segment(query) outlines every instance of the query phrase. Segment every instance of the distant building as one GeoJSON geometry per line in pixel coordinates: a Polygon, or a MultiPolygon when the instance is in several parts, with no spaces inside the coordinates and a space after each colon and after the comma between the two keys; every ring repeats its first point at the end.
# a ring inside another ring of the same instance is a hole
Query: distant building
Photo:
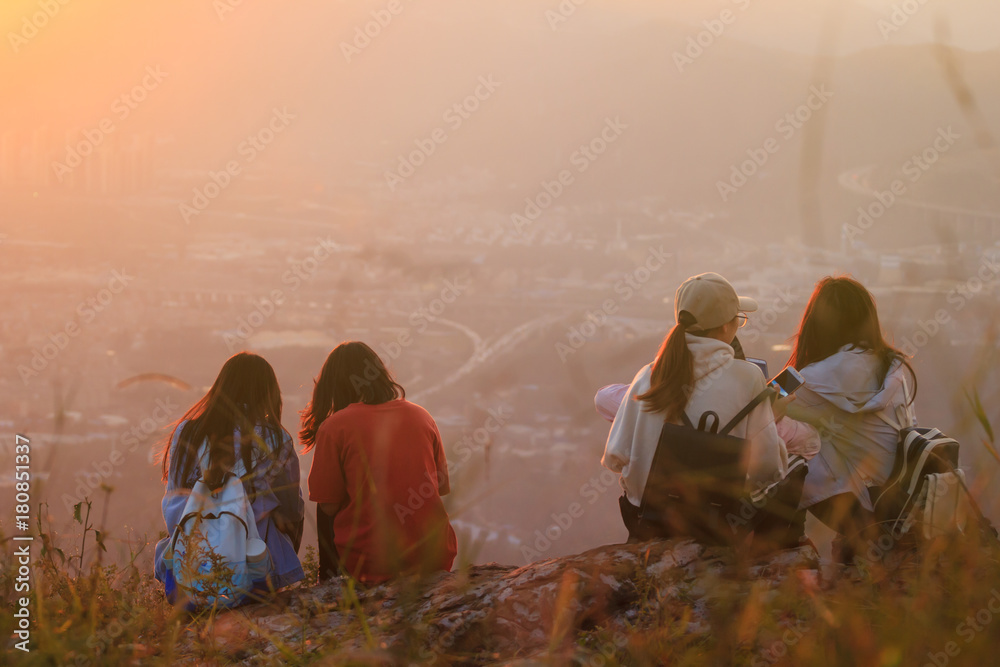
{"type": "Polygon", "coordinates": [[[152,187],[155,168],[155,140],[149,132],[123,136],[115,134],[104,136],[97,146],[90,144],[81,129],[69,130],[61,135],[43,126],[28,132],[8,131],[0,135],[0,190],[27,190],[36,191],[53,189],[86,196],[109,196],[134,194],[147,191],[152,187]]]}

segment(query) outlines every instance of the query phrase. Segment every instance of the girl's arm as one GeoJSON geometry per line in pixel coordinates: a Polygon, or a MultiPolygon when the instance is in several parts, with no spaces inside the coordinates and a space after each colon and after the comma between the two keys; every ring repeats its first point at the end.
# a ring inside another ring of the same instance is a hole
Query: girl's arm
{"type": "Polygon", "coordinates": [[[332,515],[337,513],[342,507],[346,506],[349,499],[339,443],[339,438],[326,428],[317,433],[316,444],[313,450],[313,457],[307,481],[310,500],[316,502],[325,513],[332,515]]]}
{"type": "Polygon", "coordinates": [[[294,448],[292,437],[283,430],[281,444],[278,449],[278,465],[273,468],[276,474],[271,481],[272,490],[279,503],[271,515],[277,528],[291,538],[297,549],[301,539],[304,523],[304,513],[305,505],[301,488],[300,469],[299,460],[294,448]]]}
{"type": "Polygon", "coordinates": [[[434,459],[436,468],[436,474],[438,485],[438,492],[441,497],[450,493],[450,483],[448,467],[441,437],[436,424],[432,422],[432,431],[434,459]]]}
{"type": "MultiPolygon", "coordinates": [[[[787,449],[783,440],[779,437],[774,418],[773,408],[770,401],[764,401],[751,412],[748,418],[746,433],[750,442],[748,469],[748,480],[752,488],[762,484],[768,485],[781,480],[785,475],[787,468],[787,449]]],[[[765,389],[762,377],[755,385],[753,395],[755,396],[765,389]]]]}
{"type": "MultiPolygon", "coordinates": [[[[168,534],[172,534],[180,518],[187,500],[194,485],[193,482],[189,484],[190,479],[184,480],[179,479],[178,451],[179,441],[185,423],[181,422],[174,431],[168,450],[169,466],[164,495],[162,502],[162,511],[168,534]]],[[[192,474],[195,480],[200,476],[200,465],[195,461],[192,474]]]]}
{"type": "Polygon", "coordinates": [[[604,454],[601,461],[602,466],[614,472],[619,473],[630,463],[633,447],[633,443],[636,436],[636,424],[642,408],[641,402],[634,399],[638,392],[636,385],[637,377],[629,387],[619,406],[608,437],[604,454]]]}
{"type": "Polygon", "coordinates": [[[173,533],[182,516],[185,505],[190,494],[190,489],[180,485],[177,481],[176,452],[180,434],[183,427],[183,422],[175,430],[167,451],[169,463],[169,469],[163,498],[161,502],[161,509],[167,532],[167,536],[160,540],[155,547],[154,566],[154,575],[159,581],[166,582],[167,570],[164,557],[169,548],[173,533]]]}
{"type": "Polygon", "coordinates": [[[609,422],[613,422],[618,411],[623,401],[628,396],[629,385],[625,384],[613,384],[600,388],[595,396],[595,407],[597,412],[609,422]]]}
{"type": "Polygon", "coordinates": [[[818,404],[812,405],[803,402],[797,393],[797,399],[789,404],[786,415],[793,420],[806,423],[820,430],[824,428],[830,428],[830,424],[837,418],[838,410],[829,404],[818,404]]]}

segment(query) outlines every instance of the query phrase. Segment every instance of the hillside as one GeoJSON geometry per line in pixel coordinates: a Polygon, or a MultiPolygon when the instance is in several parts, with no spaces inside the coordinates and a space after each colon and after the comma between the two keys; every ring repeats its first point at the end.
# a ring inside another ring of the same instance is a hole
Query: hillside
{"type": "MultiPolygon", "coordinates": [[[[466,567],[421,581],[406,579],[366,589],[347,579],[293,588],[264,603],[193,617],[164,603],[161,587],[146,573],[132,568],[96,568],[87,575],[71,576],[52,549],[45,551],[36,585],[40,586],[31,652],[9,651],[7,664],[144,665],[747,665],[754,667],[773,664],[878,666],[924,664],[980,665],[993,663],[1000,587],[1000,551],[968,541],[938,542],[914,551],[912,543],[874,544],[851,568],[821,564],[811,545],[751,561],[738,561],[725,549],[707,549],[686,540],[600,547],[581,554],[537,561],[519,568],[494,564],[466,567]]],[[[0,587],[7,595],[15,574],[7,557],[0,571],[0,587]]],[[[2,617],[0,630],[10,635],[14,618],[2,617]]],[[[315,576],[315,560],[305,562],[315,576]]]]}

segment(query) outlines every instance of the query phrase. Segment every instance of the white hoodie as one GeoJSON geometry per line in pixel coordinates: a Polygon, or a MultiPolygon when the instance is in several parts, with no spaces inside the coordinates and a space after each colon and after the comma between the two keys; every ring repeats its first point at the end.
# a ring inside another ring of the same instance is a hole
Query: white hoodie
{"type": "MultiPolygon", "coordinates": [[[[765,380],[758,367],[751,363],[735,359],[732,346],[716,339],[686,334],[686,341],[694,359],[694,389],[685,411],[691,421],[697,425],[702,414],[710,410],[718,414],[721,428],[731,420],[765,388],[765,380]]],[[[650,389],[651,363],[638,372],[616,414],[601,463],[611,471],[621,473],[621,485],[630,503],[639,507],[664,421],[663,413],[645,412],[643,403],[635,398],[650,389]]],[[[754,409],[730,434],[750,441],[748,456],[748,483],[752,489],[761,484],[770,484],[784,477],[787,465],[786,445],[777,434],[770,403],[765,401],[754,409]]]]}
{"type": "Polygon", "coordinates": [[[800,506],[805,508],[838,494],[854,493],[866,509],[873,509],[867,487],[884,483],[893,468],[899,434],[878,415],[882,412],[895,421],[897,408],[905,404],[904,383],[910,372],[900,363],[896,361],[882,383],[878,377],[880,361],[874,353],[846,346],[835,354],[800,371],[807,383],[796,393],[796,401],[789,406],[789,414],[818,428],[822,443],[819,455],[810,462],[800,506]]]}

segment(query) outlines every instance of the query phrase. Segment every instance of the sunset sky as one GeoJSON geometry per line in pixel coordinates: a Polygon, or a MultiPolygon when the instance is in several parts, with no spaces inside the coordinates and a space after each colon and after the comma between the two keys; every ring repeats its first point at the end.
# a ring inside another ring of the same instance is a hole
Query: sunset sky
{"type": "MultiPolygon", "coordinates": [[[[0,29],[5,39],[0,54],[0,83],[4,90],[4,117],[85,114],[149,61],[174,69],[175,99],[206,100],[213,95],[212,83],[220,78],[239,78],[251,86],[279,68],[288,68],[288,80],[295,80],[314,59],[338,54],[335,47],[386,2],[307,0],[291,3],[220,0],[179,0],[167,3],[136,3],[119,0],[50,0],[60,10],[26,42],[10,35],[25,31],[24,20],[40,12],[41,0],[5,0],[0,7],[0,29]]],[[[934,40],[934,22],[940,18],[947,24],[953,45],[973,51],[1000,47],[1000,4],[990,0],[910,0],[919,10],[886,39],[877,22],[905,3],[886,0],[726,0],[663,2],[656,0],[588,0],[558,30],[593,30],[595,22],[667,20],[698,26],[729,8],[737,19],[727,30],[727,36],[772,48],[815,54],[824,25],[839,12],[844,26],[833,49],[841,53],[887,44],[913,44],[934,40]]],[[[453,15],[468,18],[472,34],[488,29],[488,24],[474,24],[475,18],[505,16],[528,27],[534,22],[541,31],[551,31],[545,12],[559,10],[557,0],[511,0],[470,3],[458,0],[431,0],[403,5],[403,11],[453,15]]]]}

